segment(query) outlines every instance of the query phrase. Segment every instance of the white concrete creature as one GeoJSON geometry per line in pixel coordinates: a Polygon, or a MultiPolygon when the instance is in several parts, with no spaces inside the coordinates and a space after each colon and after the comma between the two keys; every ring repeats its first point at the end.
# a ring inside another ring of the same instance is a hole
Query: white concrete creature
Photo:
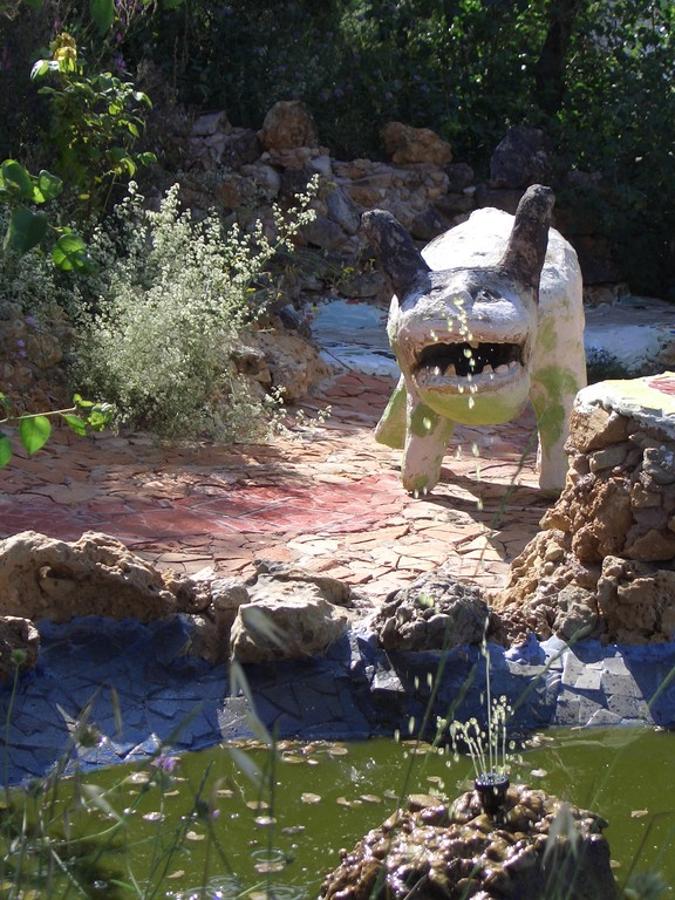
{"type": "Polygon", "coordinates": [[[514,217],[495,208],[475,211],[469,220],[432,240],[420,254],[406,231],[391,214],[377,209],[363,214],[363,227],[395,291],[389,312],[388,335],[403,375],[376,429],[376,439],[390,446],[403,449],[402,482],[407,491],[426,493],[438,482],[443,457],[455,423],[490,426],[514,419],[529,399],[535,410],[539,437],[540,488],[555,493],[563,488],[567,464],[564,448],[575,394],[586,384],[581,273],[574,248],[555,230],[549,228],[554,196],[550,188],[535,184],[525,192],[514,217]]]}

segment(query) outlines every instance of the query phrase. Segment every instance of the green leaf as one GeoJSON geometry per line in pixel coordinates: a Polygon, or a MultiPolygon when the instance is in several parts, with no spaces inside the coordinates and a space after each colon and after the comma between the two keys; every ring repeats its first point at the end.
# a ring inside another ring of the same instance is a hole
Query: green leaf
{"type": "Polygon", "coordinates": [[[27,5],[33,9],[40,9],[43,4],[43,0],[23,0],[27,5]]]}
{"type": "Polygon", "coordinates": [[[43,447],[49,438],[52,429],[48,418],[44,416],[34,416],[20,419],[19,426],[19,436],[22,444],[26,451],[31,455],[37,452],[43,447]]]}
{"type": "Polygon", "coordinates": [[[114,0],[90,0],[90,14],[100,32],[103,33],[109,30],[114,20],[115,14],[115,9],[114,0]]]}
{"type": "Polygon", "coordinates": [[[17,198],[28,200],[32,199],[33,189],[33,183],[30,175],[26,168],[16,161],[11,159],[6,159],[0,166],[0,189],[6,191],[11,195],[17,198]]]}
{"type": "Polygon", "coordinates": [[[81,418],[76,415],[70,414],[63,414],[63,418],[72,431],[79,436],[85,437],[87,433],[85,422],[81,418]]]}
{"type": "Polygon", "coordinates": [[[152,164],[157,162],[157,157],[155,153],[149,151],[145,151],[137,155],[136,158],[137,163],[144,166],[152,164]]]}
{"type": "Polygon", "coordinates": [[[63,182],[59,177],[54,175],[43,169],[36,178],[33,179],[33,201],[37,203],[43,203],[54,199],[61,193],[63,186],[63,182]]]}
{"type": "Polygon", "coordinates": [[[4,434],[0,434],[0,468],[6,466],[9,462],[12,456],[12,449],[10,441],[4,434]]]}
{"type": "Polygon", "coordinates": [[[35,80],[44,76],[51,70],[58,69],[58,64],[55,60],[39,59],[34,64],[30,73],[30,79],[35,80]]]}
{"type": "Polygon", "coordinates": [[[52,250],[52,258],[55,265],[63,271],[82,271],[91,267],[91,261],[87,252],[87,247],[83,239],[78,235],[74,233],[66,233],[60,236],[52,250]]]}
{"type": "Polygon", "coordinates": [[[79,408],[85,409],[94,407],[94,402],[86,400],[78,393],[76,393],[73,398],[73,403],[79,408]]]}
{"type": "Polygon", "coordinates": [[[96,404],[87,418],[86,424],[95,431],[100,431],[109,425],[112,417],[112,407],[108,404],[103,403],[101,404],[96,404]]]}
{"type": "Polygon", "coordinates": [[[4,245],[5,249],[12,249],[20,253],[25,253],[40,242],[46,233],[47,225],[47,218],[44,213],[35,213],[24,206],[19,206],[12,214],[5,237],[4,245]]]}

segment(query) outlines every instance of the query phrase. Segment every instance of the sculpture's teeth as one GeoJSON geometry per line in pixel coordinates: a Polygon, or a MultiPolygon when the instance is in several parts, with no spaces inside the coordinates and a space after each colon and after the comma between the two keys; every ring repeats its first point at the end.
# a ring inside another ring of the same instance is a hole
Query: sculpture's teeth
{"type": "Polygon", "coordinates": [[[445,375],[448,376],[452,376],[452,377],[456,376],[456,368],[454,364],[449,364],[451,365],[448,365],[445,371],[445,375]]]}
{"type": "Polygon", "coordinates": [[[493,373],[493,369],[491,365],[486,363],[483,367],[481,375],[482,374],[487,375],[487,374],[491,374],[493,373]]]}
{"type": "Polygon", "coordinates": [[[502,364],[498,366],[497,366],[495,370],[497,372],[495,373],[504,374],[508,373],[509,369],[509,368],[506,364],[502,364]]]}
{"type": "Polygon", "coordinates": [[[514,369],[517,367],[518,363],[515,361],[511,361],[509,364],[509,369],[514,369]]]}

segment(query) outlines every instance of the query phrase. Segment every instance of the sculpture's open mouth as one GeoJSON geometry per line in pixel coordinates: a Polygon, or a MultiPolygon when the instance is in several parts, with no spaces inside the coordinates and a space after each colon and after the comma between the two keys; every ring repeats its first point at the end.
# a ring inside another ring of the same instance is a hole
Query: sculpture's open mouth
{"type": "Polygon", "coordinates": [[[444,387],[450,390],[473,384],[478,391],[500,387],[520,376],[524,368],[524,344],[512,342],[458,342],[448,343],[437,341],[424,347],[417,355],[413,370],[413,377],[420,387],[444,387]]]}

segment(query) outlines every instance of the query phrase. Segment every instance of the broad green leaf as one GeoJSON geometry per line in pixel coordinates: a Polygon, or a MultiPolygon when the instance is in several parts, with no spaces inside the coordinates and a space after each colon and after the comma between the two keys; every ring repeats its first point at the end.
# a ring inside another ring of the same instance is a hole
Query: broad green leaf
{"type": "Polygon", "coordinates": [[[0,434],[0,468],[6,466],[10,460],[12,455],[12,449],[10,441],[5,435],[0,434]]]}
{"type": "Polygon", "coordinates": [[[73,432],[79,436],[86,436],[87,433],[86,426],[83,420],[77,416],[72,414],[64,414],[63,418],[73,432]]]}
{"type": "Polygon", "coordinates": [[[81,271],[90,267],[90,261],[84,240],[78,235],[74,233],[67,233],[61,235],[55,244],[52,250],[52,258],[55,265],[63,271],[81,271]]]}
{"type": "Polygon", "coordinates": [[[26,451],[31,455],[40,450],[48,440],[51,433],[51,424],[46,416],[36,416],[34,417],[22,418],[19,423],[19,436],[22,444],[26,451]]]}
{"type": "Polygon", "coordinates": [[[73,398],[73,403],[79,408],[85,409],[88,408],[93,408],[95,405],[93,401],[86,400],[78,393],[76,393],[73,398]]]}
{"type": "Polygon", "coordinates": [[[157,157],[155,153],[148,151],[141,153],[137,155],[136,159],[139,164],[144,166],[152,164],[157,162],[157,157]]]}
{"type": "Polygon", "coordinates": [[[109,30],[114,20],[115,14],[115,7],[114,0],[90,0],[90,14],[100,32],[103,33],[109,30]]]}
{"type": "Polygon", "coordinates": [[[37,203],[43,203],[54,199],[61,193],[63,186],[62,180],[58,177],[43,169],[36,178],[33,179],[33,201],[37,203]]]}
{"type": "Polygon", "coordinates": [[[25,253],[41,241],[47,230],[47,218],[44,213],[35,213],[23,205],[13,211],[5,237],[4,245],[5,249],[11,248],[19,253],[25,253]]]}
{"type": "Polygon", "coordinates": [[[6,191],[16,198],[20,198],[26,200],[31,200],[33,191],[33,183],[30,175],[26,168],[16,161],[11,159],[6,159],[0,166],[0,189],[6,191]]]}

